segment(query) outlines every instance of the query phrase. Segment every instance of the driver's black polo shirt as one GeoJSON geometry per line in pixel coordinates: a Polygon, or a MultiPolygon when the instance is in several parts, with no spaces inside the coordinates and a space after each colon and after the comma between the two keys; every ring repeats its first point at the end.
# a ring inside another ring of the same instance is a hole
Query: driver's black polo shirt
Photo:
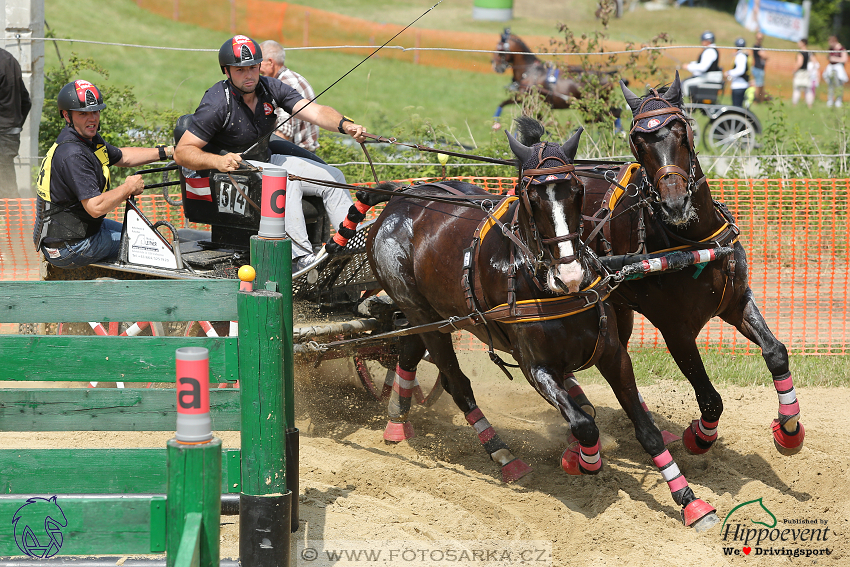
{"type": "MultiPolygon", "coordinates": [[[[203,141],[212,144],[215,148],[233,152],[243,152],[265,135],[269,134],[274,128],[276,119],[273,101],[291,115],[294,104],[303,98],[296,90],[277,79],[261,76],[256,89],[257,103],[253,113],[244,101],[240,92],[232,87],[229,81],[221,81],[206,91],[194,115],[188,130],[203,141]],[[229,90],[229,98],[225,90],[229,90]]],[[[266,150],[265,161],[269,159],[271,153],[266,150]]]]}

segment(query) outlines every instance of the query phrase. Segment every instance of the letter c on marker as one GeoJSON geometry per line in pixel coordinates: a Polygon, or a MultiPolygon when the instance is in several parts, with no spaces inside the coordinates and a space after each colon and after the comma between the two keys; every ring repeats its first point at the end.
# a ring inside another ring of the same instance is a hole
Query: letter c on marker
{"type": "Polygon", "coordinates": [[[273,212],[280,214],[285,214],[285,203],[286,189],[277,189],[271,194],[269,203],[271,208],[273,212]],[[283,205],[281,206],[278,205],[278,201],[280,197],[283,197],[283,205]]]}

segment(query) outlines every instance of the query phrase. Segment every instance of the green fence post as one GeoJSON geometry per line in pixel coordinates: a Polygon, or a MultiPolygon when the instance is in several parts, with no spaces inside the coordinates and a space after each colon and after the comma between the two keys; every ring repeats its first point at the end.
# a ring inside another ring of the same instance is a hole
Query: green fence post
{"type": "Polygon", "coordinates": [[[290,564],[290,534],[292,493],[287,490],[284,421],[283,369],[285,352],[283,336],[283,296],[277,292],[260,289],[238,294],[240,380],[242,421],[241,436],[242,464],[242,490],[240,498],[240,561],[244,567],[258,567],[270,565],[286,567],[290,564]]]}
{"type": "Polygon", "coordinates": [[[167,442],[167,468],[168,476],[166,510],[166,567],[175,567],[181,542],[192,524],[186,522],[189,517],[196,518],[200,513],[199,554],[201,567],[219,567],[220,561],[221,470],[222,446],[221,440],[212,436],[209,417],[209,357],[207,349],[199,347],[177,348],[177,403],[178,417],[175,437],[167,442]]]}
{"type": "Polygon", "coordinates": [[[287,470],[286,475],[287,486],[293,495],[292,502],[291,527],[292,533],[299,529],[299,508],[298,504],[299,486],[299,430],[295,427],[294,404],[294,365],[293,342],[293,304],[292,297],[291,240],[265,239],[255,236],[251,239],[250,248],[251,260],[257,274],[256,283],[261,289],[267,281],[276,282],[283,301],[283,350],[284,402],[287,470]]]}

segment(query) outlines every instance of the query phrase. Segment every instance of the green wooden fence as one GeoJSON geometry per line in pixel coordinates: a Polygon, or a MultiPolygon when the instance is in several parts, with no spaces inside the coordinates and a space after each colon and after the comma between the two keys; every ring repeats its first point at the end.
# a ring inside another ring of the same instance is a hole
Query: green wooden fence
{"type": "MultiPolygon", "coordinates": [[[[294,428],[290,242],[253,238],[251,245],[257,276],[253,292],[241,292],[236,280],[208,280],[0,282],[0,323],[26,323],[140,321],[239,320],[239,337],[109,337],[29,335],[0,335],[0,381],[34,381],[175,382],[175,349],[195,345],[209,349],[211,383],[240,381],[240,389],[210,390],[212,429],[242,431],[242,449],[213,450],[221,459],[214,496],[218,506],[220,494],[240,494],[240,517],[244,517],[246,506],[288,510],[292,499],[287,482],[297,485],[297,468],[286,471],[286,440],[298,432],[294,428]]],[[[218,513],[207,515],[207,508],[191,510],[175,494],[176,471],[169,476],[166,455],[172,456],[173,447],[157,449],[0,449],[0,556],[22,556],[14,538],[13,516],[31,495],[49,498],[55,494],[69,524],[62,529],[61,555],[145,554],[167,552],[167,565],[218,565],[218,539],[211,543],[205,536],[218,531],[218,513]],[[186,511],[178,521],[167,511],[178,508],[186,511]]],[[[176,391],[172,389],[0,388],[0,431],[174,431],[176,421],[176,391]]],[[[289,564],[289,528],[298,524],[286,516],[286,552],[278,544],[271,552],[251,535],[275,527],[242,524],[240,544],[241,565],[289,564]]],[[[209,490],[189,478],[183,489],[209,501],[209,490]]],[[[197,463],[184,465],[204,477],[212,461],[207,456],[197,463]]]]}

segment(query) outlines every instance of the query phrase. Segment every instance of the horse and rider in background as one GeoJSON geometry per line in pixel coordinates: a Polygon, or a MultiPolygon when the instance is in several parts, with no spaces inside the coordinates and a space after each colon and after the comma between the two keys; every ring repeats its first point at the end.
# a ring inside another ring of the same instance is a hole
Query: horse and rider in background
{"type": "MultiPolygon", "coordinates": [[[[511,66],[513,73],[513,82],[508,88],[511,96],[500,103],[494,114],[494,130],[502,127],[499,121],[503,109],[506,105],[520,102],[526,96],[535,91],[543,97],[544,102],[553,109],[565,109],[571,107],[574,101],[582,98],[583,90],[593,79],[597,80],[604,90],[611,91],[616,83],[609,77],[617,72],[589,71],[581,66],[574,65],[562,66],[545,63],[535,56],[523,41],[506,27],[500,38],[497,48],[492,57],[492,65],[495,72],[503,73],[511,66]]],[[[621,130],[620,116],[622,108],[612,103],[608,112],[615,118],[616,129],[621,130]]]]}

